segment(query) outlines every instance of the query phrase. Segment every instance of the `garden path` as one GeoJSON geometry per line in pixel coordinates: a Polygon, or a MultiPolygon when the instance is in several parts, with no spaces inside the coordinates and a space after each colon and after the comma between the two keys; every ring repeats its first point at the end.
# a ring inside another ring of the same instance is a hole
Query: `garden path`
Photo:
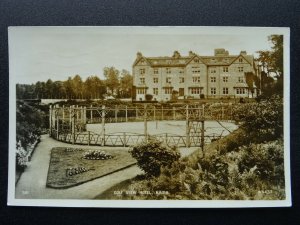
{"type": "MultiPolygon", "coordinates": [[[[37,146],[30,162],[24,173],[21,176],[19,181],[16,186],[15,195],[16,199],[92,199],[112,186],[117,184],[125,180],[130,179],[143,172],[135,165],[125,169],[103,177],[93,180],[77,186],[65,189],[55,189],[46,187],[46,183],[51,151],[52,147],[77,147],[89,149],[99,149],[99,146],[91,146],[73,145],[57,141],[51,138],[47,135],[42,135],[41,141],[37,146]]],[[[197,149],[195,148],[191,148],[189,149],[181,149],[182,157],[190,154],[197,149]]],[[[108,152],[111,147],[104,147],[108,152]]]]}

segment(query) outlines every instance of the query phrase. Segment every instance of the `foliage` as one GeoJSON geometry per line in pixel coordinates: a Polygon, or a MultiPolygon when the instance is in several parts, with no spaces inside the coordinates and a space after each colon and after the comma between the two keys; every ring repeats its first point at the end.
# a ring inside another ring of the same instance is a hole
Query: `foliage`
{"type": "Polygon", "coordinates": [[[239,148],[238,151],[234,151],[218,156],[207,154],[203,158],[193,157],[184,158],[171,164],[171,166],[161,168],[159,176],[143,179],[136,179],[129,185],[128,189],[133,190],[149,190],[152,195],[142,196],[134,196],[130,199],[166,199],[217,200],[246,200],[271,199],[276,200],[285,198],[284,189],[284,182],[283,141],[279,140],[261,144],[253,144],[239,148]],[[156,195],[158,191],[163,191],[167,194],[161,195],[156,195]]]}
{"type": "Polygon", "coordinates": [[[146,101],[151,101],[153,99],[153,95],[149,94],[146,94],[145,97],[146,101]]]}
{"type": "Polygon", "coordinates": [[[34,84],[17,84],[16,87],[17,95],[17,99],[49,99],[53,98],[58,99],[102,99],[107,92],[107,86],[111,94],[117,94],[118,97],[127,98],[131,97],[132,89],[132,76],[127,70],[122,70],[121,76],[119,76],[119,71],[113,67],[109,68],[108,67],[104,69],[104,74],[107,80],[101,80],[98,76],[94,75],[89,76],[84,82],[80,76],[81,75],[76,75],[73,77],[68,77],[68,79],[64,81],[53,81],[49,79],[45,82],[38,81],[34,84]]]}
{"type": "Polygon", "coordinates": [[[180,158],[180,154],[177,149],[176,147],[170,147],[165,145],[158,141],[152,141],[148,142],[145,142],[137,145],[133,147],[130,151],[132,157],[136,159],[137,161],[138,166],[144,171],[148,177],[155,176],[159,176],[162,167],[170,166],[180,158]]]}
{"type": "Polygon", "coordinates": [[[283,134],[283,103],[282,99],[278,96],[274,96],[267,100],[263,100],[257,103],[251,103],[240,105],[236,107],[233,114],[234,114],[236,120],[242,122],[241,127],[245,131],[252,141],[257,142],[261,142],[269,140],[274,140],[280,138],[283,134]]]}
{"type": "Polygon", "coordinates": [[[41,130],[44,125],[44,113],[40,110],[26,103],[21,102],[17,101],[16,118],[16,139],[17,143],[16,150],[16,161],[17,165],[16,169],[21,170],[25,168],[27,164],[27,160],[28,152],[29,148],[31,148],[33,144],[40,140],[41,130]]]}
{"type": "Polygon", "coordinates": [[[116,68],[112,67],[105,67],[104,70],[104,75],[106,79],[105,83],[109,90],[111,95],[115,95],[117,91],[119,88],[120,83],[119,82],[119,73],[120,73],[116,68]]]}
{"type": "Polygon", "coordinates": [[[263,95],[268,96],[275,93],[283,96],[283,75],[284,70],[283,65],[283,35],[269,35],[268,40],[272,43],[271,51],[258,51],[259,55],[258,60],[262,68],[261,76],[262,84],[262,91],[263,95]],[[272,76],[276,78],[276,82],[272,77],[272,76]]]}

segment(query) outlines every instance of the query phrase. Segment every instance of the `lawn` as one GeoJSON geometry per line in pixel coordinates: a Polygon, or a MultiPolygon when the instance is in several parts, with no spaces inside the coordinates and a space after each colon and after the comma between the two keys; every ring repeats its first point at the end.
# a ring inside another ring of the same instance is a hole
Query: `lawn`
{"type": "MultiPolygon", "coordinates": [[[[112,158],[106,159],[85,159],[84,154],[90,150],[86,150],[88,149],[74,148],[56,147],[51,150],[51,156],[48,173],[47,182],[46,186],[53,188],[67,188],[81,184],[101,177],[118,171],[133,165],[137,162],[133,159],[129,153],[127,148],[117,148],[106,150],[105,149],[105,153],[112,156],[112,158]]],[[[101,150],[101,147],[98,148],[101,150]]]]}

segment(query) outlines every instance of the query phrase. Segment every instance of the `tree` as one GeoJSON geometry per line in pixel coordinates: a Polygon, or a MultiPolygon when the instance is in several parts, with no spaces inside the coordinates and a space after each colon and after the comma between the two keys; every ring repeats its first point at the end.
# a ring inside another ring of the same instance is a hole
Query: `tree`
{"type": "Polygon", "coordinates": [[[83,96],[83,82],[81,77],[79,76],[81,75],[75,75],[73,79],[72,78],[72,83],[73,89],[75,96],[75,98],[81,98],[82,100],[83,96]]]}
{"type": "Polygon", "coordinates": [[[121,73],[120,86],[120,96],[122,97],[129,98],[131,97],[133,81],[133,77],[132,76],[129,72],[129,71],[123,69],[121,73]]]}
{"type": "Polygon", "coordinates": [[[72,82],[72,78],[70,77],[68,77],[68,80],[64,81],[64,86],[66,90],[66,94],[68,99],[72,99],[74,95],[74,92],[72,82]]]}
{"type": "Polygon", "coordinates": [[[89,76],[84,83],[84,87],[86,98],[95,99],[100,98],[104,97],[103,96],[106,92],[106,88],[104,82],[97,76],[89,76]]]}
{"type": "Polygon", "coordinates": [[[272,75],[276,80],[273,79],[273,85],[267,85],[268,87],[272,86],[272,90],[267,90],[269,95],[270,94],[279,94],[281,97],[283,93],[283,36],[281,35],[271,35],[267,38],[272,44],[271,51],[258,51],[259,55],[258,60],[259,61],[262,68],[261,77],[263,85],[264,86],[263,80],[263,76],[267,76],[267,82],[272,81],[268,78],[272,75]]]}
{"type": "Polygon", "coordinates": [[[117,94],[119,87],[119,75],[120,71],[113,67],[105,67],[104,70],[104,75],[106,79],[105,83],[110,92],[110,94],[114,95],[117,94]]]}
{"type": "Polygon", "coordinates": [[[252,95],[253,98],[253,94],[254,92],[255,86],[257,87],[259,84],[259,78],[256,76],[255,75],[253,72],[245,72],[245,74],[246,82],[248,86],[250,91],[251,91],[252,95]]]}

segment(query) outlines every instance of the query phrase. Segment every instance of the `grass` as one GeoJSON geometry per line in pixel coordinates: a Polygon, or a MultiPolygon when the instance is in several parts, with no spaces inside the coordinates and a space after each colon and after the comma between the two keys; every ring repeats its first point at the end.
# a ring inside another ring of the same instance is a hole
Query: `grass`
{"type": "Polygon", "coordinates": [[[74,148],[56,147],[51,150],[51,156],[48,173],[47,182],[46,186],[53,188],[67,188],[75,186],[95,179],[118,171],[131,166],[137,162],[131,156],[126,149],[122,148],[116,149],[109,149],[109,151],[104,151],[108,154],[112,155],[114,157],[112,159],[100,160],[89,160],[83,158],[83,154],[89,150],[78,148],[74,148]],[[81,173],[75,174],[70,176],[68,172],[70,168],[81,168],[86,168],[86,171],[81,173]]]}

